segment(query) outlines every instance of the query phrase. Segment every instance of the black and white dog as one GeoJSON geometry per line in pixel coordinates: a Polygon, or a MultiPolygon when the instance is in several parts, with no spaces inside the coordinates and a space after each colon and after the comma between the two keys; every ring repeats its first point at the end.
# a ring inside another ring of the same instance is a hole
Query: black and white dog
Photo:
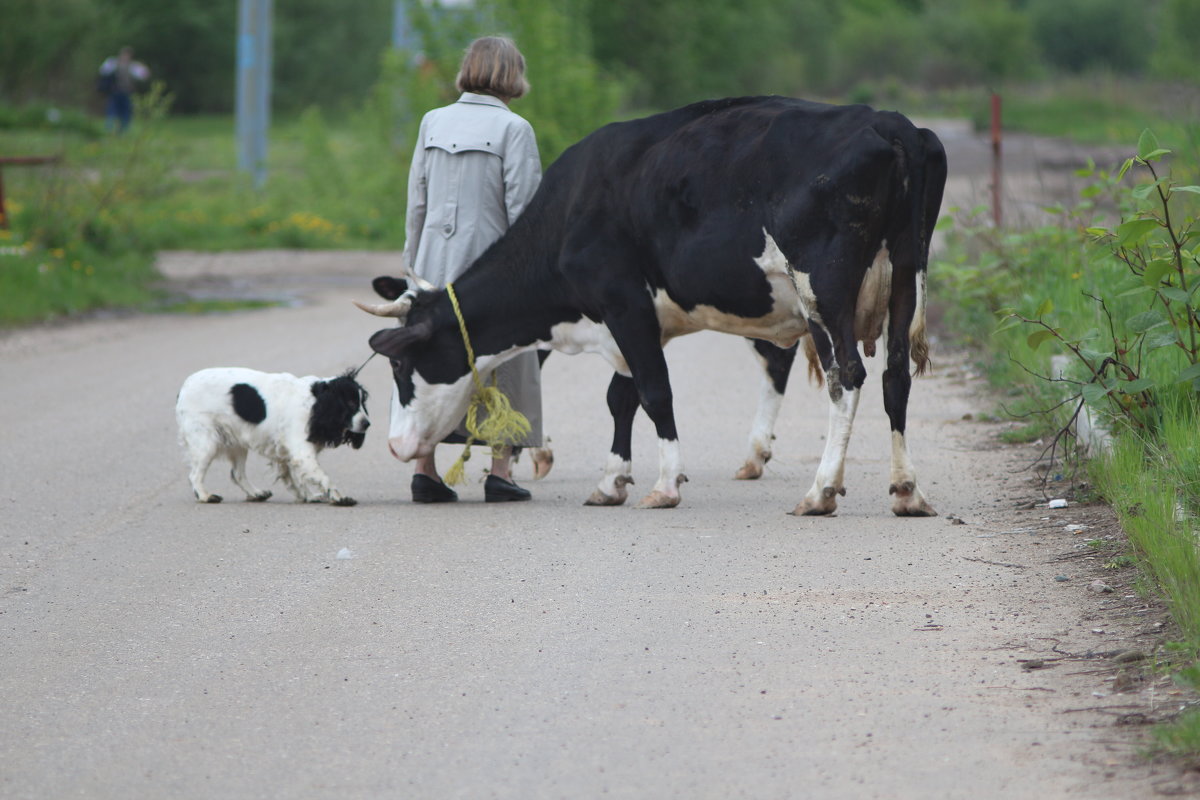
{"type": "Polygon", "coordinates": [[[335,489],[316,459],[323,448],[349,444],[356,449],[362,446],[369,423],[366,406],[367,392],[356,382],[354,370],[333,378],[298,377],[285,373],[267,373],[241,368],[209,368],[190,375],[180,388],[176,409],[180,442],[187,452],[192,487],[199,502],[216,503],[223,499],[204,488],[203,480],[213,460],[222,455],[232,463],[231,478],[247,494],[248,501],[265,501],[272,493],[255,488],[247,479],[245,466],[249,449],[272,461],[280,479],[301,502],[326,502],[347,507],[357,502],[335,489]]]}

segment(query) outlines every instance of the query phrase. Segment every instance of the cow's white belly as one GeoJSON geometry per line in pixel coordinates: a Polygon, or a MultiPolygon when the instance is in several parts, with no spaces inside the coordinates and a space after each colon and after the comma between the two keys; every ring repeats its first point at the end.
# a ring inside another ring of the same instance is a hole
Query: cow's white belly
{"type": "Polygon", "coordinates": [[[764,229],[764,242],[762,254],[752,259],[763,272],[770,286],[772,303],[771,311],[763,317],[748,318],[726,313],[708,305],[699,305],[690,310],[684,310],[663,291],[655,290],[653,297],[665,344],[672,337],[703,330],[712,330],[741,336],[768,340],[782,347],[790,347],[808,332],[807,320],[816,316],[816,302],[806,274],[794,271],[772,236],[764,229]]]}
{"type": "Polygon", "coordinates": [[[699,305],[686,311],[661,290],[655,292],[653,298],[664,344],[672,338],[703,330],[711,330],[741,336],[768,340],[782,347],[790,347],[809,331],[807,323],[799,305],[797,292],[791,280],[786,277],[769,276],[774,301],[772,310],[766,317],[748,318],[726,313],[708,305],[699,305]]]}
{"type": "Polygon", "coordinates": [[[586,352],[601,355],[618,372],[627,377],[631,374],[627,363],[607,326],[584,317],[575,322],[560,323],[552,327],[550,341],[539,344],[543,349],[548,348],[570,355],[586,352]]]}

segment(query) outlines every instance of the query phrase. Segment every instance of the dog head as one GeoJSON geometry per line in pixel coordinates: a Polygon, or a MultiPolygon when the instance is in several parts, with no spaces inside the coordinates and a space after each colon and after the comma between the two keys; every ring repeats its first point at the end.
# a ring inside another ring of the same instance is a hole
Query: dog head
{"type": "Polygon", "coordinates": [[[356,450],[364,443],[366,430],[370,425],[366,405],[368,393],[355,379],[355,372],[351,370],[337,377],[314,382],[311,390],[315,400],[309,422],[308,441],[318,446],[331,447],[349,444],[356,450]]]}

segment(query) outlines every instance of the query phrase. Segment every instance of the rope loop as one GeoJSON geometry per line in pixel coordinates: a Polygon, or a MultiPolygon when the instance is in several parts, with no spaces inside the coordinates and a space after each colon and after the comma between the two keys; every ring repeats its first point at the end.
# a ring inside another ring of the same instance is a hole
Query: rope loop
{"type": "Polygon", "coordinates": [[[465,462],[469,459],[472,444],[477,441],[491,444],[493,457],[498,457],[503,448],[511,445],[527,436],[531,430],[531,425],[527,417],[512,407],[511,401],[497,385],[496,376],[493,372],[491,385],[485,386],[477,370],[475,357],[463,315],[452,284],[447,284],[446,289],[459,325],[475,387],[467,409],[465,424],[469,436],[463,453],[445,474],[445,482],[450,485],[461,483],[465,477],[465,462]],[[480,423],[478,414],[481,406],[486,413],[486,418],[480,423]]]}

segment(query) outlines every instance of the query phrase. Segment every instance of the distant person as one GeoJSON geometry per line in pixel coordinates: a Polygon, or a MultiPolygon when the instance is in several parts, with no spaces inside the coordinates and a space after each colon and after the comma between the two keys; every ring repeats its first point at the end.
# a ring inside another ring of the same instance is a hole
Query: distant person
{"type": "MultiPolygon", "coordinates": [[[[525,60],[513,42],[504,37],[482,37],[468,46],[455,85],[462,94],[456,103],[427,112],[422,121],[409,175],[404,262],[416,275],[441,288],[457,279],[491,244],[502,236],[532,199],[541,179],[540,160],[534,132],[528,121],[508,109],[509,102],[526,94],[525,60]]],[[[532,431],[517,447],[542,446],[540,370],[537,354],[529,351],[500,366],[496,372],[500,388],[531,423],[532,431]]],[[[512,448],[507,446],[494,455],[485,487],[486,502],[530,500],[530,492],[512,482],[512,448]]],[[[417,458],[412,484],[413,501],[421,503],[453,502],[458,496],[440,479],[432,454],[417,458]]],[[[443,440],[450,443],[466,441],[464,426],[443,440]]]]}
{"type": "Polygon", "coordinates": [[[133,60],[133,47],[126,46],[121,48],[118,55],[107,58],[99,69],[99,88],[108,98],[106,108],[106,129],[110,131],[115,130],[119,133],[126,131],[132,119],[133,113],[132,97],[137,87],[137,82],[143,82],[149,79],[150,73],[147,67],[140,62],[133,60]]]}

